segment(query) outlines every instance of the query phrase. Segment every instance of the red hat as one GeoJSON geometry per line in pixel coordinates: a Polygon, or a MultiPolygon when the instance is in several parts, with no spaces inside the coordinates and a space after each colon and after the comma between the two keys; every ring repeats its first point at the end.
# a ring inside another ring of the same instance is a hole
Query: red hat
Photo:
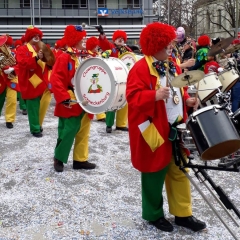
{"type": "Polygon", "coordinates": [[[164,48],[168,46],[168,45],[172,40],[176,39],[176,31],[174,27],[170,25],[161,23],[159,22],[155,22],[150,24],[149,24],[145,27],[143,29],[140,35],[140,43],[142,50],[143,54],[147,55],[148,56],[152,56],[164,48]]]}
{"type": "Polygon", "coordinates": [[[7,39],[7,40],[5,44],[9,46],[12,46],[13,44],[13,40],[11,36],[7,34],[6,33],[7,39]]]}
{"type": "Polygon", "coordinates": [[[86,45],[86,49],[91,51],[91,50],[95,49],[98,45],[99,47],[99,42],[98,38],[94,37],[89,37],[91,38],[87,39],[86,45]]]}
{"type": "Polygon", "coordinates": [[[240,39],[234,39],[232,43],[233,45],[240,44],[240,39]]]}
{"type": "Polygon", "coordinates": [[[20,40],[16,40],[14,44],[15,47],[20,46],[22,45],[22,41],[20,40]]]}
{"type": "Polygon", "coordinates": [[[80,41],[85,37],[86,37],[86,32],[87,31],[83,30],[82,26],[78,26],[68,25],[65,30],[64,35],[65,41],[66,39],[66,45],[70,46],[68,47],[73,47],[80,41]]]}
{"type": "Polygon", "coordinates": [[[116,30],[113,34],[112,39],[114,42],[117,38],[121,38],[120,37],[124,39],[124,42],[128,41],[127,40],[127,35],[125,31],[120,30],[116,30]]]}
{"type": "Polygon", "coordinates": [[[198,45],[201,46],[206,46],[210,45],[211,40],[209,36],[207,35],[203,35],[199,37],[198,40],[198,45]]]}
{"type": "Polygon", "coordinates": [[[24,34],[21,38],[21,42],[24,44],[26,41],[25,35],[24,34]]]}
{"type": "Polygon", "coordinates": [[[25,41],[28,42],[35,36],[38,35],[41,40],[43,36],[43,35],[42,31],[39,29],[35,27],[31,26],[29,26],[26,31],[25,34],[25,41]]]}

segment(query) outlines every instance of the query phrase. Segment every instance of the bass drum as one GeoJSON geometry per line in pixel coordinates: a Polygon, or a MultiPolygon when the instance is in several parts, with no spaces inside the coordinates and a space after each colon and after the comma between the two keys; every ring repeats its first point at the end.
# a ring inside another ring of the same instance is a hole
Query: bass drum
{"type": "Polygon", "coordinates": [[[132,68],[137,61],[144,57],[143,55],[135,54],[131,52],[126,52],[122,54],[119,56],[119,60],[120,58],[122,62],[123,61],[129,70],[132,68]]]}
{"type": "Polygon", "coordinates": [[[104,112],[118,110],[125,106],[126,102],[126,98],[125,94],[126,88],[126,82],[128,74],[128,70],[126,66],[122,61],[117,58],[111,58],[106,59],[98,58],[92,58],[88,59],[81,63],[75,74],[74,79],[74,91],[77,99],[82,108],[87,112],[92,114],[96,114],[104,112]]]}
{"type": "Polygon", "coordinates": [[[195,143],[200,156],[202,160],[213,160],[221,158],[229,155],[237,151],[240,147],[240,137],[238,132],[226,111],[219,105],[213,105],[198,110],[190,115],[186,123],[187,127],[190,131],[193,139],[195,143]]]}

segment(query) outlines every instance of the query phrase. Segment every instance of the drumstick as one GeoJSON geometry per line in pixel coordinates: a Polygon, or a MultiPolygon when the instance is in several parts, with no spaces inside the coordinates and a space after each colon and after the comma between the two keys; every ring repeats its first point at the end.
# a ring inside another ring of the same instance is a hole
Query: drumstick
{"type": "MultiPolygon", "coordinates": [[[[198,97],[199,83],[201,81],[198,81],[197,86],[196,90],[197,89],[195,96],[195,103],[197,101],[198,97]]],[[[197,109],[193,110],[196,111],[196,110],[197,109]]]]}

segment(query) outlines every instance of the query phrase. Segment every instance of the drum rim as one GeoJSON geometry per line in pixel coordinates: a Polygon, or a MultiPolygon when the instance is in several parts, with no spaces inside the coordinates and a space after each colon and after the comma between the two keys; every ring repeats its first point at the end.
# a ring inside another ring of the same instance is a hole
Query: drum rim
{"type": "Polygon", "coordinates": [[[125,52],[121,54],[121,56],[120,54],[118,58],[121,60],[123,60],[120,58],[124,57],[124,56],[129,54],[133,56],[134,59],[137,63],[138,60],[135,55],[135,53],[131,52],[125,52]]]}

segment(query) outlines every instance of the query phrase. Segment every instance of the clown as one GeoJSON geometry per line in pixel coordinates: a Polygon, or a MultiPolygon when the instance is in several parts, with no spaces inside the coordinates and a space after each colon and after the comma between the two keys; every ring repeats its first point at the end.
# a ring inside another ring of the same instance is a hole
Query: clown
{"type": "Polygon", "coordinates": [[[93,74],[91,81],[92,84],[91,85],[88,90],[88,93],[98,93],[102,92],[102,88],[99,84],[98,86],[98,80],[99,82],[98,75],[100,74],[93,74]]]}
{"type": "Polygon", "coordinates": [[[64,169],[64,162],[66,165],[73,144],[74,142],[73,155],[73,169],[93,169],[97,166],[93,163],[88,162],[88,143],[90,131],[90,125],[93,115],[85,112],[78,103],[72,102],[70,100],[76,100],[72,80],[75,74],[76,70],[80,64],[79,59],[79,55],[85,50],[86,42],[86,31],[80,26],[68,25],[64,32],[64,37],[67,47],[68,45],[67,51],[62,53],[57,59],[54,65],[50,81],[52,85],[52,89],[56,102],[54,115],[59,118],[58,131],[58,137],[54,153],[54,170],[61,173],[64,169]]]}
{"type": "MultiPolygon", "coordinates": [[[[174,146],[174,137],[171,138],[170,129],[174,130],[174,127],[187,119],[186,106],[191,107],[197,107],[198,102],[195,98],[191,98],[184,89],[174,88],[170,88],[167,83],[165,62],[168,58],[172,48],[172,42],[176,37],[175,29],[169,25],[157,22],[157,23],[148,24],[142,31],[140,35],[140,43],[142,51],[145,56],[136,63],[128,74],[126,92],[126,97],[128,104],[129,133],[131,156],[131,160],[134,167],[141,172],[142,200],[142,217],[157,228],[163,231],[169,232],[173,231],[173,225],[164,217],[162,189],[165,182],[170,214],[175,215],[175,223],[177,225],[189,228],[194,231],[199,231],[205,228],[206,224],[192,216],[191,197],[191,193],[190,183],[188,179],[175,163],[174,152],[172,148],[174,146]],[[176,94],[179,101],[175,101],[176,94]]],[[[170,69],[169,74],[171,80],[174,76],[170,74],[178,71],[174,62],[169,62],[170,69]]]]}
{"type": "MultiPolygon", "coordinates": [[[[130,48],[126,46],[127,36],[126,32],[121,30],[117,30],[114,32],[112,37],[113,43],[109,42],[107,39],[103,29],[102,26],[97,27],[97,28],[100,34],[99,39],[100,48],[104,51],[102,55],[102,57],[114,57],[119,58],[120,55],[126,52],[133,52],[130,48]]],[[[127,122],[127,108],[128,110],[127,104],[121,109],[116,111],[116,130],[124,131],[128,131],[127,122]]],[[[106,113],[106,130],[107,134],[112,132],[112,127],[114,124],[115,115],[115,111],[111,111],[106,113]]]]}

